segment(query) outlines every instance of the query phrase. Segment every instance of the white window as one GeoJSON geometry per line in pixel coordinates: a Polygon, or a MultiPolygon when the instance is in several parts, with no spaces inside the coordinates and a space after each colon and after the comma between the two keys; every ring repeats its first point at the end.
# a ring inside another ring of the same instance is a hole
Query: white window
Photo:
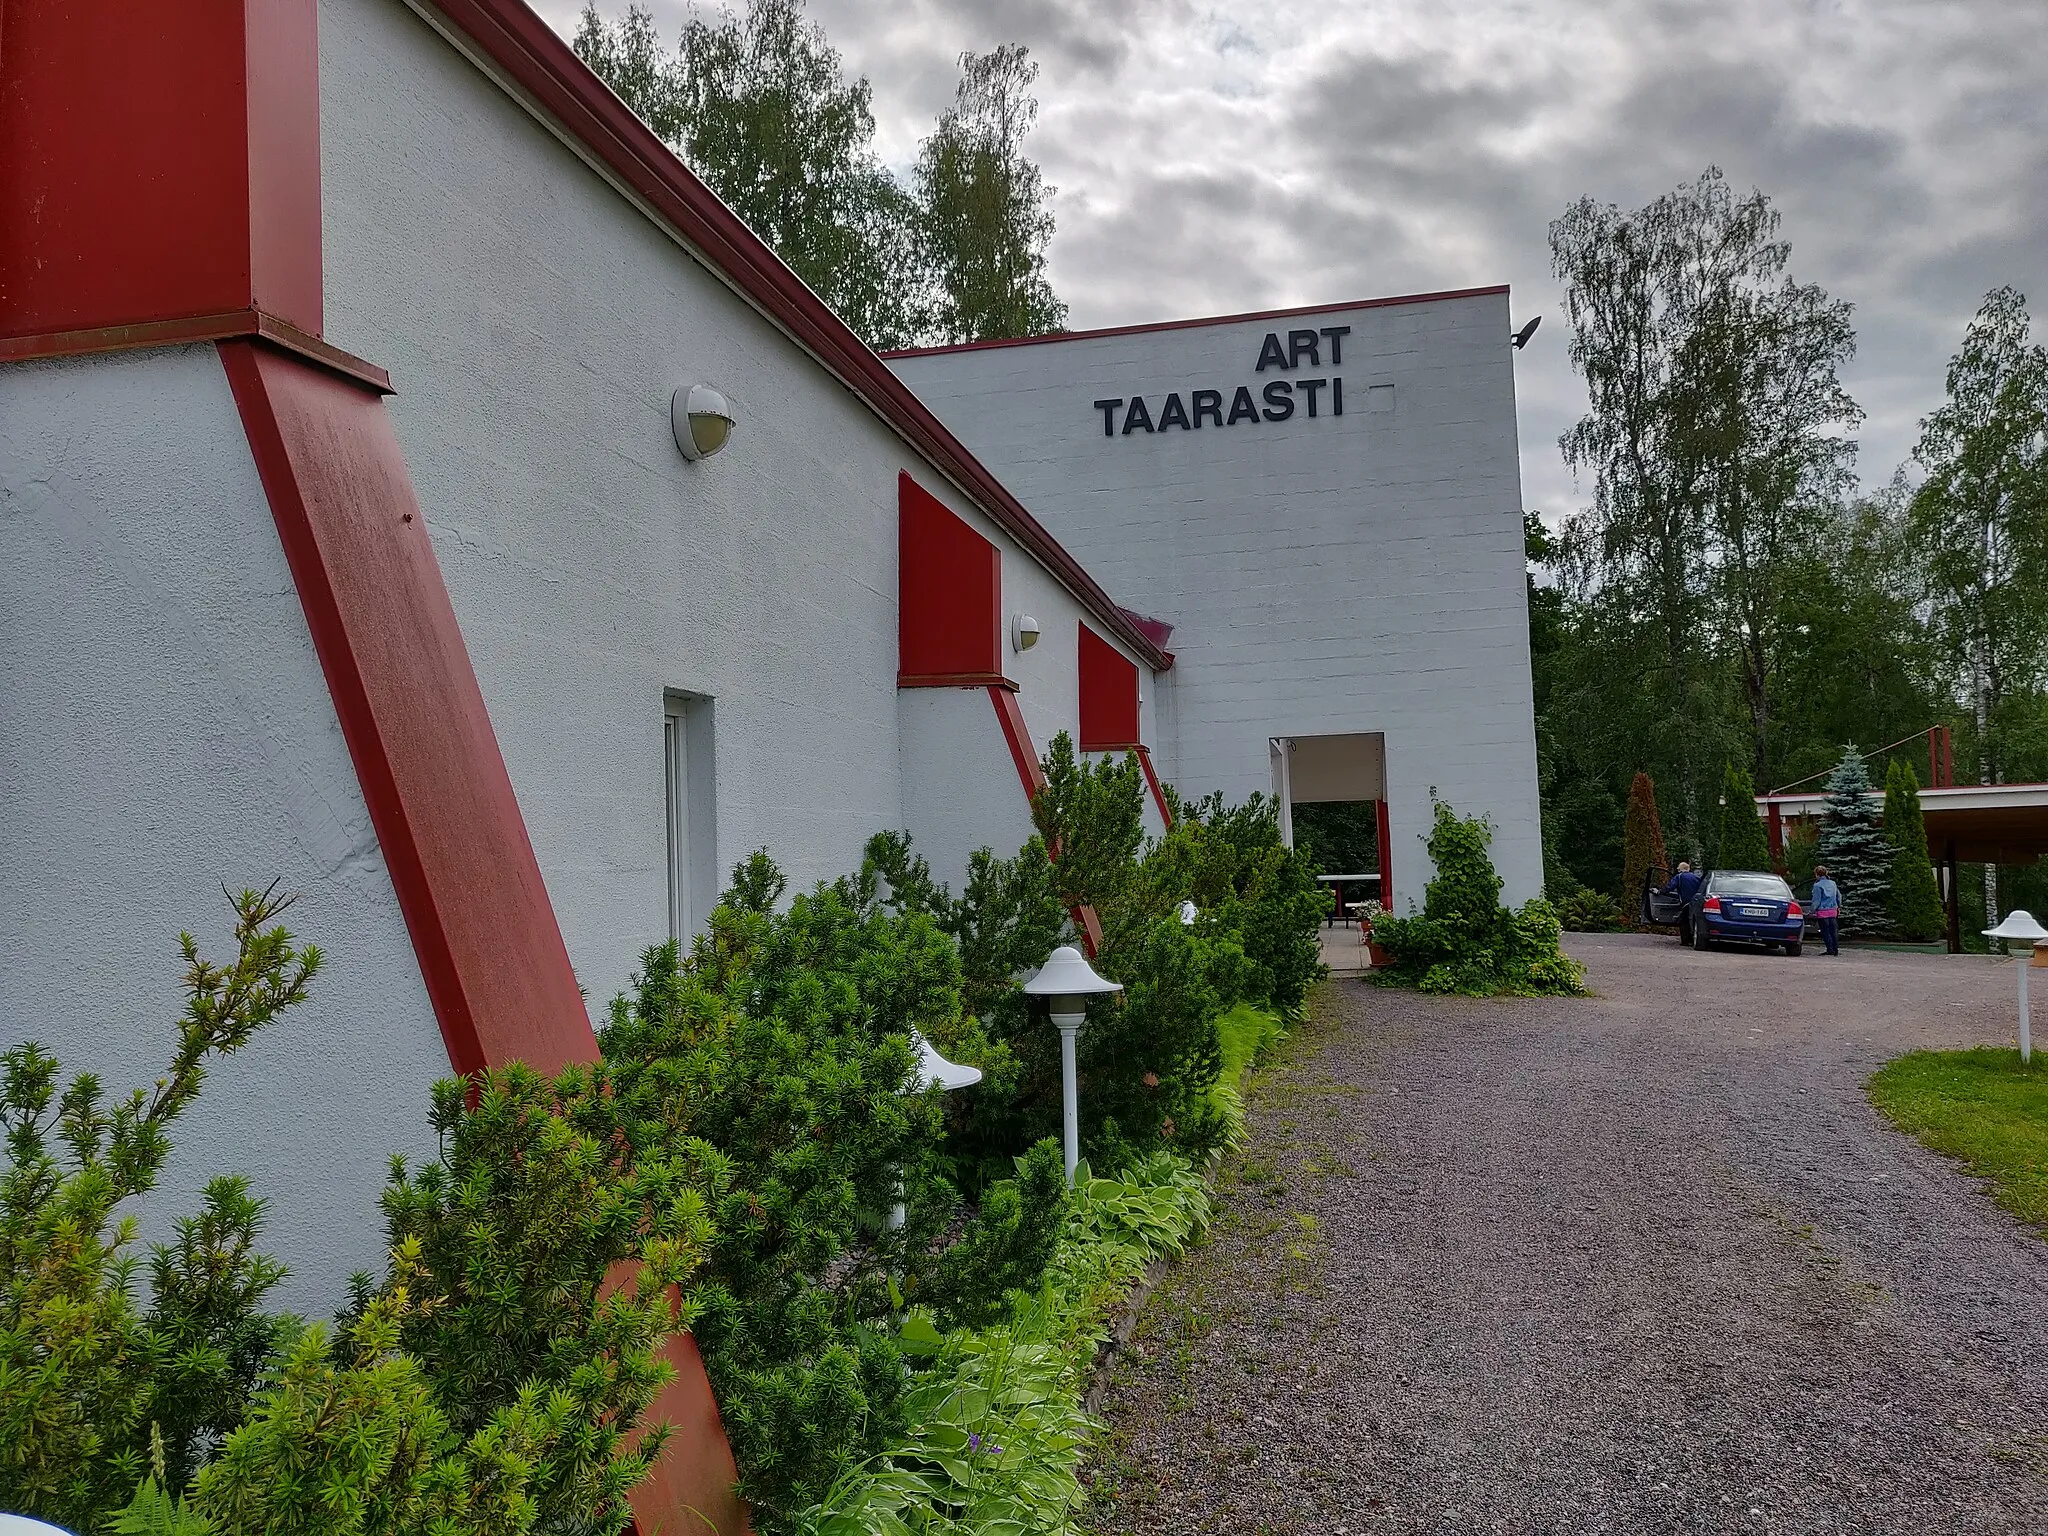
{"type": "Polygon", "coordinates": [[[663,740],[665,767],[668,910],[669,936],[685,945],[703,925],[716,902],[718,893],[715,798],[715,747],[713,731],[713,702],[709,697],[672,692],[665,696],[663,740]]]}

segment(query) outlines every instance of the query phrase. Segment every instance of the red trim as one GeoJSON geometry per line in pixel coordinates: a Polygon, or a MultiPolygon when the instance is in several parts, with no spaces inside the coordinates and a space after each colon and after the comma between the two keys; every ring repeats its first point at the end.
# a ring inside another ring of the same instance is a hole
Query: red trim
{"type": "MultiPolygon", "coordinates": [[[[988,691],[1028,802],[1034,801],[1047,782],[1016,693],[991,686],[988,691]]],[[[1080,930],[1086,952],[1092,958],[1099,954],[1103,933],[1099,918],[1091,906],[1070,908],[1070,916],[1080,930]]],[[[1049,850],[1049,857],[1058,858],[1057,847],[1049,850]]]]}
{"type": "Polygon", "coordinates": [[[1388,802],[1383,798],[1376,802],[1376,828],[1380,877],[1378,898],[1383,909],[1390,914],[1394,913],[1391,862],[1391,838],[1388,802]]]}
{"type": "Polygon", "coordinates": [[[1147,746],[1138,743],[1132,749],[1138,756],[1144,775],[1163,824],[1169,829],[1173,826],[1173,817],[1147,746]]]}
{"type": "Polygon", "coordinates": [[[1047,783],[1016,693],[991,685],[988,691],[1027,799],[1033,801],[1047,783]]]}
{"type": "Polygon", "coordinates": [[[87,355],[259,337],[316,364],[354,380],[382,394],[394,393],[387,371],[257,309],[241,309],[222,313],[82,330],[0,338],[0,362],[87,355]]]}
{"type": "Polygon", "coordinates": [[[962,687],[984,687],[1004,689],[1014,693],[1019,690],[1020,684],[998,673],[968,673],[913,676],[899,673],[896,686],[900,689],[962,687]]]}
{"type": "Polygon", "coordinates": [[[644,1479],[628,1496],[633,1515],[632,1529],[641,1536],[745,1536],[749,1529],[748,1512],[737,1492],[738,1473],[699,1350],[690,1332],[673,1333],[661,1353],[677,1373],[642,1414],[642,1424],[666,1422],[672,1427],[669,1443],[644,1479]]]}
{"type": "Polygon", "coordinates": [[[956,484],[993,522],[1068,588],[1099,620],[1158,671],[1171,664],[1081,566],[846,325],[680,162],[673,152],[599,80],[550,26],[519,0],[437,0],[437,11],[568,134],[899,433],[916,451],[956,484]]]}
{"type": "Polygon", "coordinates": [[[1504,294],[1509,291],[1507,284],[1473,288],[1391,296],[1361,300],[1159,322],[1143,323],[1015,338],[1001,338],[941,346],[894,350],[879,354],[889,360],[981,350],[1141,334],[1222,325],[1285,319],[1303,316],[1504,294]]]}
{"type": "Polygon", "coordinates": [[[592,1029],[389,418],[377,394],[265,344],[238,339],[218,345],[401,909],[404,913],[453,1068],[463,1074],[519,1060],[547,1072],[598,1056],[592,1029]]]}
{"type": "Polygon", "coordinates": [[[259,308],[317,336],[322,326],[319,87],[315,0],[190,0],[174,5],[135,5],[132,0],[5,0],[5,49],[0,51],[0,337],[43,337],[259,308]]]}

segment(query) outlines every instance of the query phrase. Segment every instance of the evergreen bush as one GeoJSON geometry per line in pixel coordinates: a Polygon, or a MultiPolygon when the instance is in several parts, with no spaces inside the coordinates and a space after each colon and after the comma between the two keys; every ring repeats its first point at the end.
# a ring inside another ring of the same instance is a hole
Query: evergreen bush
{"type": "Polygon", "coordinates": [[[196,1097],[212,1059],[231,1054],[305,998],[322,956],[273,922],[291,903],[273,888],[235,898],[236,960],[224,968],[202,959],[192,935],[182,934],[185,1003],[171,1064],[151,1090],[137,1089],[108,1109],[97,1077],[81,1072],[58,1094],[58,1062],[32,1042],[5,1052],[0,1112],[7,1134],[7,1167],[0,1189],[0,1507],[84,1531],[127,1503],[143,1475],[153,1422],[162,1425],[165,1461],[183,1478],[208,1445],[240,1426],[250,1392],[292,1324],[260,1316],[256,1306],[283,1272],[251,1251],[262,1212],[232,1180],[209,1185],[204,1215],[181,1227],[177,1244],[157,1254],[153,1306],[145,1316],[131,1297],[135,1221],[118,1207],[153,1188],[170,1150],[169,1129],[196,1097]]]}
{"type": "Polygon", "coordinates": [[[1583,968],[1561,952],[1559,917],[1546,899],[1536,897],[1519,909],[1509,909],[1498,901],[1503,884],[1490,859],[1491,828],[1483,818],[1460,818],[1450,806],[1438,800],[1428,849],[1437,873],[1427,885],[1423,910],[1404,918],[1384,916],[1375,921],[1373,939],[1389,956],[1389,965],[1373,975],[1378,984],[1416,987],[1423,991],[1472,995],[1573,995],[1583,992],[1583,968]]]}
{"type": "Polygon", "coordinates": [[[398,1168],[386,1202],[395,1240],[382,1284],[362,1280],[338,1331],[259,1309],[284,1270],[255,1250],[264,1208],[239,1178],[213,1180],[202,1212],[155,1252],[147,1314],[129,1298],[134,1222],[115,1207],[152,1187],[170,1147],[168,1128],[198,1092],[211,1057],[230,1053],[305,997],[321,957],[271,921],[290,904],[273,890],[236,899],[236,962],[216,968],[185,935],[186,1006],[171,1067],[155,1086],[102,1111],[98,1081],[81,1073],[58,1098],[55,1062],[32,1043],[8,1052],[0,1106],[9,1133],[6,1177],[0,1185],[0,1504],[81,1530],[180,1536],[526,1536],[530,1531],[616,1533],[629,1519],[624,1500],[663,1441],[640,1417],[669,1372],[658,1355],[676,1321],[669,1293],[688,1279],[701,1243],[701,1208],[678,1163],[651,1173],[623,1169],[616,1140],[590,1136],[614,1111],[597,1075],[572,1073],[553,1083],[520,1071],[435,1090],[444,1160],[413,1178],[398,1168]],[[597,1295],[614,1260],[638,1272],[606,1300],[597,1295]],[[49,1150],[53,1130],[69,1158],[49,1150]]]}
{"type": "Polygon", "coordinates": [[[1612,932],[1627,927],[1617,903],[1607,893],[1584,887],[1579,887],[1554,904],[1559,920],[1565,931],[1588,932],[1612,932]]]}
{"type": "Polygon", "coordinates": [[[1622,888],[1619,894],[1621,906],[1632,923],[1636,921],[1646,883],[1653,879],[1659,882],[1667,878],[1672,867],[1663,837],[1653,782],[1648,773],[1637,771],[1632,782],[1624,820],[1622,888]]]}
{"type": "Polygon", "coordinates": [[[1774,867],[1763,823],[1756,813],[1756,796],[1749,774],[1744,767],[1730,759],[1724,771],[1721,811],[1713,867],[1721,870],[1770,872],[1774,867]]]}
{"type": "Polygon", "coordinates": [[[1895,850],[1882,828],[1880,811],[1870,800],[1872,785],[1862,758],[1852,743],[1827,781],[1823,821],[1816,849],[1817,861],[1839,885],[1842,895],[1840,927],[1843,934],[1876,935],[1887,930],[1890,869],[1895,850]]]}
{"type": "Polygon", "coordinates": [[[1907,941],[1930,942],[1943,936],[1947,924],[1939,889],[1929,854],[1916,772],[1909,762],[1895,759],[1888,765],[1883,828],[1893,848],[1889,885],[1888,914],[1893,928],[1907,941]]]}

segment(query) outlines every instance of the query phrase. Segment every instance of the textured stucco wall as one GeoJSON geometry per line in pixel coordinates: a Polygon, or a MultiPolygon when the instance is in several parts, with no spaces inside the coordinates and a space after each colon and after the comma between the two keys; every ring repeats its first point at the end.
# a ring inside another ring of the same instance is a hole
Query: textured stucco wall
{"type": "Polygon", "coordinates": [[[1123,603],[1177,625],[1162,752],[1183,792],[1241,795],[1269,787],[1268,736],[1385,731],[1396,893],[1419,896],[1431,788],[1465,812],[1491,815],[1498,829],[1494,852],[1511,901],[1540,891],[1541,864],[1507,296],[1492,295],[906,358],[893,366],[1123,603]],[[1318,418],[1158,432],[1105,437],[1096,398],[1144,396],[1156,418],[1166,392],[1253,385],[1306,376],[1344,378],[1346,415],[1333,417],[1326,387],[1318,418]],[[1255,370],[1266,333],[1347,324],[1342,366],[1255,370]],[[1393,385],[1393,410],[1371,411],[1373,385],[1393,385]]]}
{"type": "Polygon", "coordinates": [[[915,850],[928,861],[933,875],[958,895],[964,891],[969,857],[984,846],[1000,857],[1012,856],[1033,833],[1029,806],[987,689],[903,689],[897,699],[906,823],[915,850]]]}
{"type": "Polygon", "coordinates": [[[97,1071],[111,1097],[152,1084],[170,1058],[181,1000],[178,932],[189,927],[210,959],[229,959],[231,922],[222,887],[281,885],[300,894],[287,925],[329,955],[309,1002],[211,1070],[197,1103],[172,1130],[174,1150],[160,1189],[143,1203],[145,1238],[163,1239],[212,1175],[241,1172],[272,1206],[268,1245],[292,1269],[278,1299],[315,1316],[332,1311],[352,1270],[380,1268],[382,1233],[376,1203],[391,1153],[432,1154],[426,1091],[448,1062],[217,352],[211,346],[0,369],[0,977],[0,1044],[38,1039],[72,1070],[97,1071]]]}
{"type": "MultiPolygon", "coordinates": [[[[979,746],[956,762],[943,735],[906,750],[896,694],[897,471],[904,468],[1004,550],[1005,616],[1022,606],[1067,643],[1064,672],[1053,646],[1019,658],[1005,646],[1038,745],[1076,722],[1071,647],[1081,607],[913,454],[879,418],[544,129],[522,107],[397,0],[322,0],[321,28],[328,338],[389,368],[398,391],[390,407],[571,956],[598,1011],[666,928],[660,701],[666,688],[715,698],[719,867],[765,845],[799,888],[854,868],[866,837],[881,827],[959,820],[951,805],[920,806],[925,794],[1007,803],[1020,792],[1006,754],[989,770],[979,746]],[[672,389],[700,380],[733,400],[740,425],[722,455],[692,466],[675,452],[666,415],[672,389]],[[903,752],[942,754],[905,780],[903,752]]],[[[971,843],[1003,847],[994,828],[971,843]]]]}

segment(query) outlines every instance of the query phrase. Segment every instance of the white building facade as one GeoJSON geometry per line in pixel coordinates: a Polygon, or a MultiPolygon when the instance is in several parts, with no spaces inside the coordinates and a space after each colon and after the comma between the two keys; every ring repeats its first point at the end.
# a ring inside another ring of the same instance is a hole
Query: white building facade
{"type": "Polygon", "coordinates": [[[1172,625],[1173,668],[1155,750],[1167,775],[1185,796],[1267,790],[1304,800],[1381,800],[1396,910],[1420,898],[1433,796],[1494,823],[1494,855],[1511,903],[1541,894],[1542,870],[1508,293],[1499,288],[895,354],[891,366],[1126,604],[1172,625]]]}

